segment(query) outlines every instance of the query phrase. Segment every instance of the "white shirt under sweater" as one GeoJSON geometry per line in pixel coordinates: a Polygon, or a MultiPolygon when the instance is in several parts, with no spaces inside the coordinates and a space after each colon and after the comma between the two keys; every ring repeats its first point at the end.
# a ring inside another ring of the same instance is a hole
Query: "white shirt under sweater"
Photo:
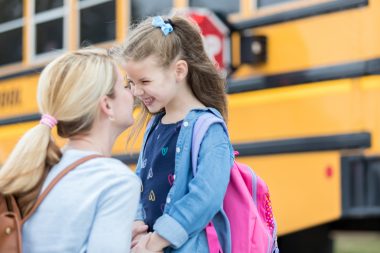
{"type": "MultiPolygon", "coordinates": [[[[140,195],[140,180],[127,166],[118,160],[111,158],[95,158],[82,164],[62,178],[59,182],[46,197],[33,215],[27,220],[22,229],[24,253],[72,253],[83,252],[92,253],[96,252],[103,253],[125,253],[130,251],[132,221],[133,222],[135,217],[140,195]]],[[[75,150],[67,150],[58,164],[53,167],[42,187],[46,188],[53,178],[70,164],[77,160],[94,152],[75,150]]]]}

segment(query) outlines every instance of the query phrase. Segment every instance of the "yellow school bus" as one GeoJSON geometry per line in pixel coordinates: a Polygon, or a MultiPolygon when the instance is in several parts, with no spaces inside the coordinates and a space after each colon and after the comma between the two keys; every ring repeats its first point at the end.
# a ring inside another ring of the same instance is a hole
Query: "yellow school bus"
{"type": "MultiPolygon", "coordinates": [[[[175,9],[204,7],[218,17],[227,29],[226,37],[228,41],[225,66],[228,82],[229,120],[228,125],[233,146],[240,152],[239,161],[249,164],[269,185],[274,212],[278,225],[280,252],[333,252],[330,232],[336,229],[380,229],[380,4],[379,0],[183,0],[163,0],[159,1],[139,0],[1,0],[0,18],[0,164],[4,162],[19,137],[29,128],[38,123],[39,116],[35,98],[38,74],[49,61],[63,52],[89,44],[105,47],[122,42],[127,35],[128,26],[148,15],[167,14],[175,9]]],[[[113,150],[115,156],[133,167],[138,157],[139,142],[129,155],[125,149],[125,134],[117,142],[113,150]]]]}

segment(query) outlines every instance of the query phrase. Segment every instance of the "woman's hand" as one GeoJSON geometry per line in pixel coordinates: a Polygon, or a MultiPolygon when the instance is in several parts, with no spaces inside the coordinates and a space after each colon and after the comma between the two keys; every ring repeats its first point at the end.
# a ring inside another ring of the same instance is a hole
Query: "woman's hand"
{"type": "Polygon", "coordinates": [[[139,241],[142,237],[143,236],[147,234],[148,226],[142,221],[136,221],[133,223],[132,230],[132,237],[131,248],[135,247],[139,241]]]}
{"type": "Polygon", "coordinates": [[[142,235],[141,239],[138,241],[137,245],[132,248],[131,253],[163,253],[163,249],[156,251],[148,249],[147,246],[151,238],[152,233],[147,233],[149,234],[142,235]]]}
{"type": "Polygon", "coordinates": [[[163,250],[165,248],[170,245],[170,243],[158,234],[156,232],[150,233],[149,234],[150,236],[145,248],[153,252],[159,252],[163,250]]]}

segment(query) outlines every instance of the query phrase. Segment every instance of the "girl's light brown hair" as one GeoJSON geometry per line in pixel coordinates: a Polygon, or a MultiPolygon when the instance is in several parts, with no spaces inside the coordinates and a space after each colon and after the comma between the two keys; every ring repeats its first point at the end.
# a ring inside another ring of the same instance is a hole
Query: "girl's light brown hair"
{"type": "MultiPolygon", "coordinates": [[[[80,134],[84,134],[90,129],[99,110],[99,98],[104,95],[113,97],[114,87],[117,79],[114,58],[104,49],[87,48],[65,54],[48,64],[39,77],[37,98],[40,114],[50,114],[58,120],[57,128],[59,137],[68,138],[80,134]]],[[[19,141],[0,170],[0,193],[5,194],[14,194],[24,216],[29,212],[36,200],[46,177],[52,166],[59,162],[62,154],[59,148],[52,139],[51,130],[47,125],[38,124],[27,132],[19,141]]]]}
{"type": "MultiPolygon", "coordinates": [[[[203,41],[199,27],[193,22],[181,16],[176,16],[169,18],[174,30],[165,37],[160,29],[152,26],[152,18],[148,18],[129,31],[126,41],[123,46],[123,54],[126,60],[139,61],[153,55],[160,61],[159,63],[164,68],[169,66],[175,60],[186,60],[189,69],[187,78],[187,82],[196,98],[206,106],[216,108],[222,115],[226,122],[228,117],[225,89],[226,82],[217,69],[215,65],[208,56],[205,50],[203,41]]],[[[132,129],[130,137],[128,141],[136,137],[143,125],[147,120],[149,114],[147,108],[141,103],[142,110],[137,119],[137,122],[132,129]]],[[[168,18],[162,17],[168,22],[168,18]]]]}

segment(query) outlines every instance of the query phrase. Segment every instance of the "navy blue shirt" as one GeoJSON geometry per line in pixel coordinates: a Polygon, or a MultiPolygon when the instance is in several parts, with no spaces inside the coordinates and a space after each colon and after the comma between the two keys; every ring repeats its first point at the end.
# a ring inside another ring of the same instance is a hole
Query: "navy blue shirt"
{"type": "Polygon", "coordinates": [[[149,231],[153,231],[153,226],[155,222],[163,213],[168,193],[174,181],[175,155],[177,141],[182,122],[182,121],[170,124],[162,124],[160,121],[148,138],[144,150],[141,168],[142,191],[141,200],[146,216],[145,222],[149,227],[149,231]]]}

